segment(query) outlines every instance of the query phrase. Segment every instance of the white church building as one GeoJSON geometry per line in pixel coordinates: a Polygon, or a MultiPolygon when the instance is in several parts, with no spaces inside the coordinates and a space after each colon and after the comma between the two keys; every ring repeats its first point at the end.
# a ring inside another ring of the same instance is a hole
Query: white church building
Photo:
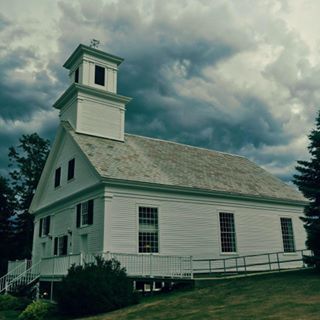
{"type": "MultiPolygon", "coordinates": [[[[64,275],[71,264],[90,260],[94,255],[103,253],[107,257],[115,257],[126,267],[129,274],[141,276],[192,276],[196,272],[214,270],[215,263],[221,263],[226,269],[233,260],[233,267],[243,267],[250,257],[260,256],[258,267],[263,259],[270,264],[261,266],[268,269],[277,268],[282,261],[301,261],[301,252],[305,247],[306,234],[301,219],[306,201],[300,193],[246,158],[239,156],[178,143],[125,133],[125,110],[131,99],[117,93],[117,70],[123,59],[96,49],[80,44],[63,65],[69,71],[70,85],[54,105],[60,112],[60,125],[29,211],[34,215],[33,265],[37,265],[37,271],[43,279],[64,275]]],[[[11,269],[18,267],[12,263],[11,269]]]]}

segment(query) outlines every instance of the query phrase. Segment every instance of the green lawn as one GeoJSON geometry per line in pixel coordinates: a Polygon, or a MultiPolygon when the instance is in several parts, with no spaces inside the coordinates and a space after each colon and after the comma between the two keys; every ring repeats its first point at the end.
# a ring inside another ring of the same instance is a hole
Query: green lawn
{"type": "MultiPolygon", "coordinates": [[[[187,291],[160,295],[143,299],[140,304],[110,313],[94,317],[82,318],[82,320],[121,320],[178,319],[201,319],[246,320],[255,319],[259,320],[268,319],[279,319],[283,320],[290,319],[309,320],[320,319],[320,275],[311,270],[304,270],[243,278],[224,280],[218,280],[209,287],[187,291]]],[[[17,315],[6,315],[0,312],[0,320],[16,319],[17,315]]]]}
{"type": "Polygon", "coordinates": [[[147,299],[138,305],[103,315],[87,318],[86,320],[122,320],[175,319],[221,319],[225,320],[276,319],[284,320],[289,319],[309,320],[320,319],[320,275],[308,270],[299,271],[227,280],[220,280],[210,287],[184,292],[173,293],[147,299]]]}
{"type": "Polygon", "coordinates": [[[15,311],[8,310],[4,311],[0,311],[0,320],[14,320],[18,319],[19,313],[20,312],[15,311]]]}

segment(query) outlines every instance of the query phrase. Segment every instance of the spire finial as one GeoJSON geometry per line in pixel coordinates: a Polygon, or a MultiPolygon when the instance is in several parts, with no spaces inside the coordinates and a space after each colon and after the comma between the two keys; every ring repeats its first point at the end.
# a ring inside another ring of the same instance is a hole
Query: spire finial
{"type": "Polygon", "coordinates": [[[100,43],[100,41],[96,39],[91,39],[90,43],[90,47],[97,49],[99,47],[100,43]]]}

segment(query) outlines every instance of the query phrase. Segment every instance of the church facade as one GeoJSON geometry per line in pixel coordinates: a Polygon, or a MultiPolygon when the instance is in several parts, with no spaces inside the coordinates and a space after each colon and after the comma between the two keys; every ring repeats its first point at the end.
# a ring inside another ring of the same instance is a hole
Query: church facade
{"type": "Polygon", "coordinates": [[[69,70],[70,86],[53,106],[60,111],[60,125],[30,209],[35,218],[33,249],[33,261],[45,261],[52,258],[75,257],[88,254],[109,253],[146,257],[176,256],[194,259],[216,259],[279,252],[284,256],[294,257],[298,251],[305,248],[306,235],[301,219],[306,201],[301,194],[244,157],[152,138],[144,137],[125,133],[125,110],[131,99],[117,94],[117,70],[123,59],[80,44],[63,66],[69,70]]]}

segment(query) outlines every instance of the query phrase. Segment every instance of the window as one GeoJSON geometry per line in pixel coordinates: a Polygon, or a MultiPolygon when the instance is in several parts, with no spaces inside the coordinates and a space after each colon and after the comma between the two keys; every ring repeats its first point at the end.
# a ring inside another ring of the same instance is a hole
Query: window
{"type": "Polygon", "coordinates": [[[236,244],[236,238],[234,220],[234,215],[231,213],[219,212],[220,224],[221,246],[221,251],[225,253],[232,253],[237,251],[236,244]]]}
{"type": "Polygon", "coordinates": [[[84,202],[83,204],[82,202],[81,209],[81,225],[88,225],[88,202],[84,202]]]}
{"type": "Polygon", "coordinates": [[[75,160],[74,158],[72,159],[68,162],[68,180],[70,180],[74,178],[75,168],[75,160]]]}
{"type": "Polygon", "coordinates": [[[283,242],[284,252],[295,252],[294,234],[293,233],[292,219],[290,218],[280,218],[281,222],[281,226],[283,242]]]}
{"type": "Polygon", "coordinates": [[[68,236],[66,235],[62,235],[64,236],[56,237],[54,239],[54,255],[62,256],[63,255],[67,255],[68,251],[68,236]]]}
{"type": "Polygon", "coordinates": [[[55,188],[59,186],[60,186],[61,178],[61,167],[60,167],[56,169],[55,174],[54,186],[55,188]]]}
{"type": "Polygon", "coordinates": [[[48,217],[42,218],[40,219],[39,224],[39,237],[46,236],[50,233],[50,216],[46,216],[48,217]]]}
{"type": "Polygon", "coordinates": [[[75,71],[75,81],[74,79],[75,83],[79,83],[79,69],[78,67],[75,71]]]}
{"type": "Polygon", "coordinates": [[[97,84],[103,86],[105,85],[105,68],[101,67],[96,65],[95,68],[95,84],[97,84]]]}
{"type": "Polygon", "coordinates": [[[93,224],[93,216],[94,206],[94,202],[93,200],[89,200],[89,201],[84,202],[77,205],[76,214],[76,224],[77,228],[84,226],[91,225],[93,224]]]}
{"type": "Polygon", "coordinates": [[[154,207],[139,207],[139,253],[155,253],[159,252],[158,229],[158,208],[154,207]]]}

